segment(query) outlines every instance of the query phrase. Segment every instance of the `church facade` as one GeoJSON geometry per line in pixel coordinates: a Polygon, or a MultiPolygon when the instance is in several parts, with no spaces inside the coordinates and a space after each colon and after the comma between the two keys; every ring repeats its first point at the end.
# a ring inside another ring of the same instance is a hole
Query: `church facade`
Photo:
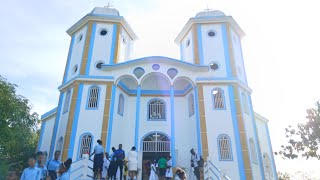
{"type": "Polygon", "coordinates": [[[62,151],[62,159],[71,158],[75,161],[85,154],[92,153],[96,140],[101,139],[107,152],[111,152],[111,147],[118,147],[118,144],[123,144],[124,150],[129,151],[134,145],[139,153],[139,168],[143,174],[143,162],[171,154],[174,167],[181,167],[190,171],[190,149],[195,148],[198,154],[202,155],[207,164],[211,164],[231,179],[277,179],[276,170],[267,123],[267,119],[254,112],[250,95],[252,91],[248,86],[241,46],[241,40],[245,35],[243,31],[231,16],[226,16],[222,11],[209,11],[201,12],[189,20],[178,35],[174,42],[180,46],[181,59],[174,59],[160,56],[144,57],[137,59],[131,59],[132,48],[137,36],[125,20],[116,9],[96,7],[66,31],[71,37],[69,51],[62,83],[58,88],[60,93],[58,106],[41,117],[42,124],[38,150],[49,152],[50,158],[56,150],[62,151]]]}

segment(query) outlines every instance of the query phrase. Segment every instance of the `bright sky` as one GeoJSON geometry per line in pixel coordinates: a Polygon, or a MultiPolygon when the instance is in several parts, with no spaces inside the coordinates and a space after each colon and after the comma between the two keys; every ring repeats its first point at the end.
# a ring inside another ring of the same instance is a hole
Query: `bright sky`
{"type": "MultiPolygon", "coordinates": [[[[247,35],[242,41],[247,75],[249,86],[253,89],[252,98],[255,111],[266,117],[270,120],[269,127],[274,150],[277,150],[284,141],[284,128],[289,124],[294,124],[305,120],[306,113],[305,109],[312,107],[319,98],[320,87],[318,74],[320,62],[319,53],[320,32],[318,2],[314,0],[305,1],[291,0],[268,0],[262,1],[236,0],[122,0],[114,0],[112,4],[119,10],[121,15],[125,17],[139,37],[134,46],[134,57],[157,55],[179,58],[179,48],[173,41],[190,17],[207,7],[220,10],[228,15],[232,15],[247,35]]],[[[70,38],[65,32],[72,25],[96,6],[104,6],[109,1],[97,0],[31,0],[25,1],[11,0],[3,2],[0,7],[1,28],[0,33],[0,74],[10,81],[19,85],[19,93],[30,99],[37,113],[42,114],[57,106],[59,93],[57,88],[61,83],[67,57],[70,38]]],[[[311,170],[319,167],[319,161],[289,161],[276,157],[277,170],[311,170]]]]}

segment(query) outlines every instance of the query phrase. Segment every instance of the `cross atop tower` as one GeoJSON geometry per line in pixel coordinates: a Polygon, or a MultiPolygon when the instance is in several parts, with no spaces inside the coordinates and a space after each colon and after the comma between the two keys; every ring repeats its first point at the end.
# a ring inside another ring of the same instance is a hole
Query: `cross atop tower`
{"type": "Polygon", "coordinates": [[[208,5],[207,3],[207,8],[203,10],[205,10],[207,12],[211,11],[213,9],[210,9],[208,5]]]}
{"type": "Polygon", "coordinates": [[[108,0],[107,6],[104,7],[108,8],[113,7],[112,2],[109,2],[108,0]]]}

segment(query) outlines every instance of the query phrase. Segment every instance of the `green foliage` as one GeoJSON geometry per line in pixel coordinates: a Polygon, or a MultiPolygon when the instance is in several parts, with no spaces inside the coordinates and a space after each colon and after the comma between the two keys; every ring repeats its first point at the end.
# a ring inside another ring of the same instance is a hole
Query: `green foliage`
{"type": "Polygon", "coordinates": [[[16,162],[21,162],[25,163],[27,159],[30,154],[35,153],[38,137],[39,130],[37,126],[38,124],[38,114],[30,112],[32,108],[29,104],[29,100],[22,96],[17,94],[16,89],[18,85],[12,84],[5,79],[0,75],[0,142],[0,179],[5,178],[1,176],[3,176],[7,170],[12,168],[21,170],[23,164],[16,162]]]}
{"type": "Polygon", "coordinates": [[[309,159],[310,157],[320,159],[320,155],[318,150],[320,141],[320,104],[318,101],[316,104],[316,108],[310,109],[307,110],[307,122],[298,124],[296,128],[289,126],[284,130],[286,131],[287,145],[282,145],[280,151],[275,153],[276,155],[280,154],[283,158],[294,159],[300,155],[304,158],[309,159]]]}
{"type": "Polygon", "coordinates": [[[278,172],[277,171],[278,176],[278,180],[290,180],[291,179],[289,174],[285,172],[286,173],[278,172]]]}

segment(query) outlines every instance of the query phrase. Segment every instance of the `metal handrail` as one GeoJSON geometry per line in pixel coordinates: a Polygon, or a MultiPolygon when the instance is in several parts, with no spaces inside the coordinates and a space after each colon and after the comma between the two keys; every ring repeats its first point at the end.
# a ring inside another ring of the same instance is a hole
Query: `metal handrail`
{"type": "Polygon", "coordinates": [[[71,174],[79,170],[80,169],[81,169],[86,166],[83,165],[79,167],[70,172],[70,174],[71,174]]]}
{"type": "MultiPolygon", "coordinates": [[[[209,160],[209,162],[220,174],[221,172],[222,171],[218,168],[209,160]]],[[[216,173],[214,173],[214,172],[209,166],[209,171],[210,169],[212,173],[213,172],[214,175],[219,179],[221,179],[217,177],[216,173]]],[[[222,176],[228,180],[232,180],[226,175],[222,176]]],[[[206,166],[208,166],[207,163],[206,166]]]]}

